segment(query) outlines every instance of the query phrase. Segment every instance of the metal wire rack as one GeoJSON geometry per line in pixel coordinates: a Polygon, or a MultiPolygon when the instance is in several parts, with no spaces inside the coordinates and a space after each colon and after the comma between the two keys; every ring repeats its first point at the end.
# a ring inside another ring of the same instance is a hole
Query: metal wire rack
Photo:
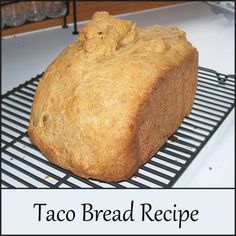
{"type": "Polygon", "coordinates": [[[2,129],[1,140],[2,154],[1,165],[2,173],[1,177],[2,184],[2,188],[170,188],[177,180],[194,159],[202,148],[215,132],[233,108],[235,104],[234,91],[235,93],[235,76],[222,74],[210,69],[199,67],[197,91],[193,107],[190,115],[184,119],[180,127],[155,155],[154,155],[150,161],[141,167],[136,175],[126,181],[110,184],[93,180],[89,180],[81,178],[47,161],[46,157],[34,146],[31,143],[27,134],[27,130],[32,103],[35,91],[42,74],[26,82],[3,95],[1,100],[2,108],[2,129]]]}

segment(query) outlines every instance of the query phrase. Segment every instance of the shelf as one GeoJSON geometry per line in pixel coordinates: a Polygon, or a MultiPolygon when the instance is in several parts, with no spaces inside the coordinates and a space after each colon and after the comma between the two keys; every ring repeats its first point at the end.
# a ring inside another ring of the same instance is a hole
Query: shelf
{"type": "MultiPolygon", "coordinates": [[[[81,21],[91,19],[91,16],[97,11],[109,11],[112,15],[142,10],[161,7],[165,6],[179,4],[187,1],[184,1],[145,1],[77,1],[77,21],[81,21]]],[[[27,23],[23,25],[16,27],[12,27],[4,28],[1,32],[2,36],[6,36],[13,35],[26,32],[33,31],[45,28],[53,27],[54,26],[63,25],[63,18],[59,18],[57,19],[47,19],[39,22],[27,23]]],[[[67,18],[68,23],[73,23],[73,4],[70,0],[69,7],[69,14],[67,18]]]]}

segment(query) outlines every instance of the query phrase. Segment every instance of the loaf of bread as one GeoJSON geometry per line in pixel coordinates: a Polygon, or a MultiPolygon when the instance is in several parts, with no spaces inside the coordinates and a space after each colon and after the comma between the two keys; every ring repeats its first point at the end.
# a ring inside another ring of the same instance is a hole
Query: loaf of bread
{"type": "Polygon", "coordinates": [[[91,21],[82,28],[76,41],[68,46],[48,67],[39,83],[33,102],[28,133],[31,140],[46,156],[49,161],[82,177],[108,182],[115,182],[125,180],[133,176],[142,164],[146,163],[177,129],[183,120],[191,111],[196,89],[198,64],[198,52],[187,40],[184,32],[175,27],[165,27],[157,25],[141,28],[131,21],[123,20],[113,17],[106,12],[97,12],[93,16],[91,21]]]}

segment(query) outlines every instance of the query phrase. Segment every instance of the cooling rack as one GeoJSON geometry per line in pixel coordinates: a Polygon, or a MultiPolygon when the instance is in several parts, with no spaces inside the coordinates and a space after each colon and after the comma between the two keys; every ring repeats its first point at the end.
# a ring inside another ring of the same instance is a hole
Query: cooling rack
{"type": "Polygon", "coordinates": [[[37,86],[42,74],[35,77],[3,95],[1,100],[2,122],[1,146],[2,152],[1,166],[2,172],[1,178],[2,184],[2,188],[103,188],[171,188],[202,149],[228,115],[235,105],[235,75],[226,75],[204,67],[199,67],[197,91],[193,107],[189,116],[184,119],[178,130],[174,133],[157,153],[155,153],[151,160],[141,167],[136,175],[126,181],[110,184],[93,180],[89,180],[81,178],[47,161],[46,157],[30,142],[27,134],[27,130],[32,102],[37,86]]]}

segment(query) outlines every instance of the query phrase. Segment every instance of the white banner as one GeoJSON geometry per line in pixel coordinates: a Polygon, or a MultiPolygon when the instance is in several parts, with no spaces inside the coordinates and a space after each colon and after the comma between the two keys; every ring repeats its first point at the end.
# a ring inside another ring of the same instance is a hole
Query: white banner
{"type": "Polygon", "coordinates": [[[2,191],[2,233],[5,234],[103,234],[211,234],[234,234],[234,190],[194,189],[142,190],[79,190],[66,189],[52,190],[41,189],[37,190],[12,190],[6,189],[2,191]]]}

